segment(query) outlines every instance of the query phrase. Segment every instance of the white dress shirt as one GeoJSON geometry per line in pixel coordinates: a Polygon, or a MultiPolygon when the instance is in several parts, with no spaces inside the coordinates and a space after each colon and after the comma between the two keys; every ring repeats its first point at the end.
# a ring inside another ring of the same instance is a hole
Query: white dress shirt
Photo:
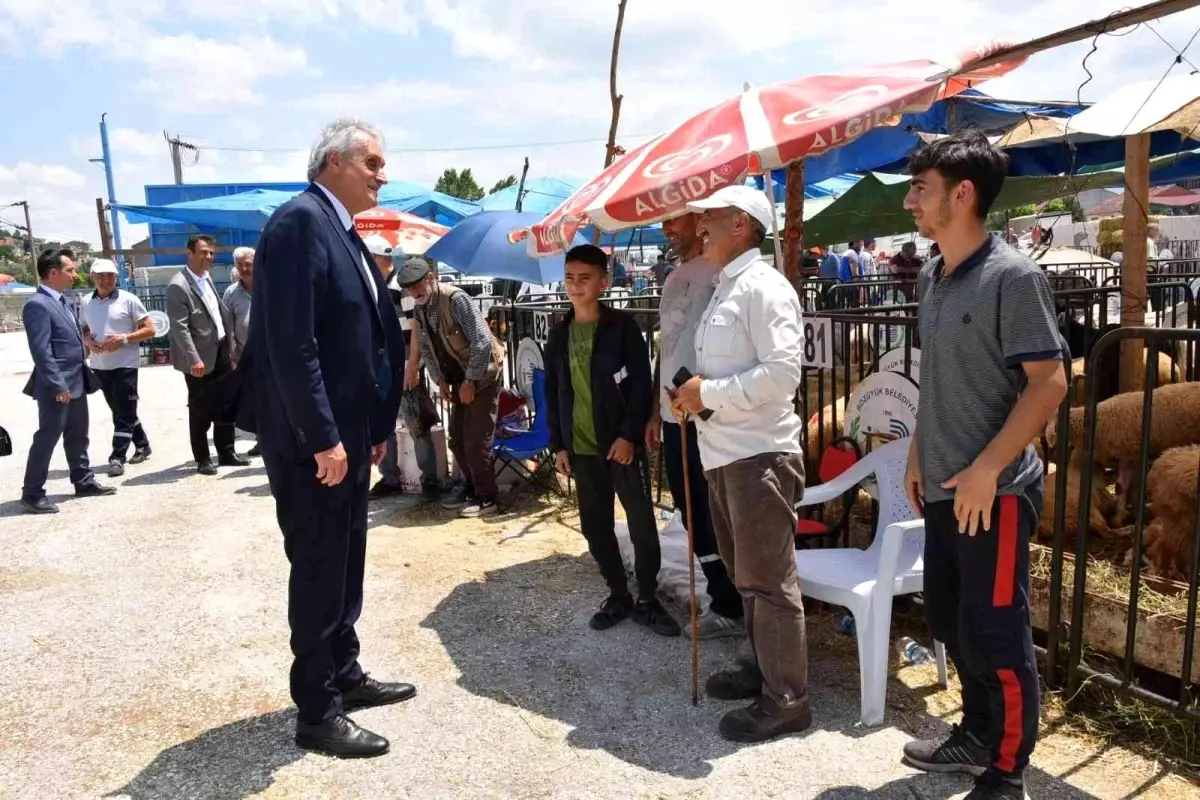
{"type": "Polygon", "coordinates": [[[803,341],[800,304],[794,289],[781,274],[765,262],[756,248],[737,257],[720,271],[712,299],[696,331],[695,343],[703,406],[715,412],[707,422],[696,417],[701,458],[706,471],[766,452],[801,453],[801,422],[794,409],[794,397],[801,380],[803,341]]]}
{"type": "Polygon", "coordinates": [[[214,322],[218,337],[218,341],[224,340],[226,336],[220,308],[220,301],[216,294],[215,289],[207,275],[202,277],[191,271],[189,267],[184,267],[200,295],[201,299],[214,322]]]}
{"type": "MultiPolygon", "coordinates": [[[[314,182],[317,187],[328,197],[343,227],[343,230],[350,231],[354,228],[354,220],[344,205],[335,195],[322,185],[314,182]]],[[[378,301],[378,291],[375,283],[372,265],[368,264],[366,258],[360,254],[361,263],[368,287],[373,300],[377,305],[378,301]]]]}

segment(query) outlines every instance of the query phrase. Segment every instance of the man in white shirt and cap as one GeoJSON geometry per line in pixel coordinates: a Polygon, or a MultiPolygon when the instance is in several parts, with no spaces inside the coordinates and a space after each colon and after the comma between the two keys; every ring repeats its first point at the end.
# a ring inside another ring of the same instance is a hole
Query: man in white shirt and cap
{"type": "Polygon", "coordinates": [[[90,365],[98,379],[105,399],[113,415],[114,430],[108,472],[110,477],[123,476],[130,444],[135,450],[128,463],[141,464],[151,455],[151,448],[145,431],[138,417],[138,381],[140,361],[139,344],[155,337],[154,325],[143,303],[134,293],[117,288],[118,271],[114,263],[107,259],[95,259],[89,272],[96,288],[83,307],[81,319],[85,343],[90,355],[90,365]]]}
{"type": "Polygon", "coordinates": [[[709,677],[705,689],[711,697],[728,700],[756,698],[751,706],[728,713],[719,722],[720,735],[733,741],[760,742],[810,727],[804,612],[794,555],[795,502],[802,497],[804,478],[800,421],[792,404],[801,379],[802,335],[800,302],[787,279],[764,261],[759,251],[775,211],[761,191],[735,184],[687,207],[701,215],[697,228],[704,244],[704,257],[721,266],[713,296],[695,334],[697,374],[672,394],[672,407],[679,419],[693,414],[699,434],[700,453],[709,484],[713,525],[722,558],[731,572],[744,601],[744,622],[755,660],[709,677]]]}

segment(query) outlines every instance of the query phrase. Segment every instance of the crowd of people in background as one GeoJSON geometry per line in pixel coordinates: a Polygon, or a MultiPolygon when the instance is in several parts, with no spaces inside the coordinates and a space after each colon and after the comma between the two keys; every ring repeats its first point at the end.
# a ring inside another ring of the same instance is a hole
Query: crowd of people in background
{"type": "MultiPolygon", "coordinates": [[[[872,279],[915,280],[917,274],[926,261],[918,255],[916,241],[903,242],[899,251],[892,255],[879,251],[875,239],[849,241],[841,255],[831,246],[814,246],[804,254],[803,265],[804,274],[821,280],[845,283],[858,280],[872,279]]],[[[937,255],[935,242],[931,247],[929,258],[937,255]]]]}

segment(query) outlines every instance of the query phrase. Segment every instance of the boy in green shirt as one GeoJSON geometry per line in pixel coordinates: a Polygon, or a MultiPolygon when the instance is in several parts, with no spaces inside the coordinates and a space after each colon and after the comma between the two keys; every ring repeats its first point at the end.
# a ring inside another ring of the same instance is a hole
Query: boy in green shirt
{"type": "Polygon", "coordinates": [[[656,599],[661,555],[653,509],[639,466],[637,447],[651,413],[653,391],[648,348],[633,316],[599,303],[608,281],[606,253],[594,245],[579,245],[566,254],[565,285],[573,310],[550,330],[545,351],[547,413],[557,470],[576,477],[582,531],[611,593],[589,624],[594,630],[607,630],[629,616],[662,636],[678,636],[681,628],[656,599]],[[638,601],[631,596],[614,529],[614,494],[624,507],[635,554],[638,601]]]}

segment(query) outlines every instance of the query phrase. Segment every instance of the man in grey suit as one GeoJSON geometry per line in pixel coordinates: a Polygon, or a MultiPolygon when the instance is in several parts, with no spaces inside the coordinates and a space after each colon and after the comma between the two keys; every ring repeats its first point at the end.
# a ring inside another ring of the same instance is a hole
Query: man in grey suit
{"type": "Polygon", "coordinates": [[[37,514],[57,513],[58,507],[46,498],[45,484],[53,451],[61,437],[70,469],[70,477],[78,496],[110,495],[116,488],[101,486],[96,480],[87,459],[89,422],[84,341],[75,306],[61,293],[74,285],[76,266],[72,250],[46,250],[38,258],[39,289],[26,301],[22,315],[30,351],[35,367],[24,392],[37,400],[39,413],[39,429],[34,435],[28,458],[21,500],[25,512],[37,514]]]}
{"type": "Polygon", "coordinates": [[[208,430],[211,424],[220,466],[247,466],[249,461],[237,455],[234,448],[235,432],[233,422],[211,420],[196,408],[195,399],[216,380],[231,371],[231,338],[225,329],[219,298],[210,276],[215,250],[215,241],[206,235],[195,235],[188,240],[187,266],[170,280],[166,294],[166,312],[170,320],[171,361],[175,368],[184,374],[188,391],[190,436],[194,459],[200,474],[215,475],[218,469],[213,465],[208,444],[208,430]]]}

